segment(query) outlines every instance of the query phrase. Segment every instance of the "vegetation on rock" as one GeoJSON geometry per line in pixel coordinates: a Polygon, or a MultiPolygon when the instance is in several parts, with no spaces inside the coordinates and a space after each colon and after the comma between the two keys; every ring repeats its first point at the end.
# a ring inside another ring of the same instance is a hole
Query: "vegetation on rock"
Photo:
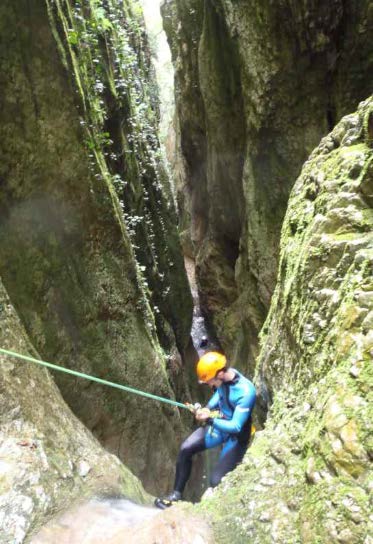
{"type": "MultiPolygon", "coordinates": [[[[180,399],[189,398],[180,357],[188,343],[192,304],[174,222],[173,204],[157,147],[157,103],[140,10],[133,2],[87,0],[71,1],[7,1],[0,6],[0,30],[2,37],[0,49],[1,106],[0,123],[1,156],[0,165],[0,275],[33,345],[44,359],[104,378],[172,397],[171,379],[180,399]]],[[[71,409],[109,450],[117,455],[138,475],[150,491],[168,485],[182,428],[179,412],[168,407],[58,374],[56,381],[71,409]]]]}

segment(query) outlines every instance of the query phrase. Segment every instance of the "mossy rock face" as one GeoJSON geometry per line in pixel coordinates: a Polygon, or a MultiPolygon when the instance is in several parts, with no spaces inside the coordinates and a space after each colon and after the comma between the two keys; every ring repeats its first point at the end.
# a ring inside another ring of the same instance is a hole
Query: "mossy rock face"
{"type": "MultiPolygon", "coordinates": [[[[167,358],[187,348],[192,313],[192,304],[177,236],[172,199],[160,159],[157,138],[157,100],[152,88],[151,70],[139,9],[128,2],[69,2],[63,0],[50,2],[9,1],[0,6],[1,47],[0,180],[0,270],[4,284],[33,344],[44,359],[113,381],[172,398],[174,394],[169,381],[167,358]]],[[[179,413],[170,407],[59,374],[56,379],[65,399],[74,412],[109,450],[117,454],[142,480],[147,488],[153,491],[168,487],[182,427],[179,413]]],[[[173,378],[181,398],[187,398],[183,368],[180,364],[173,378]]]]}
{"type": "Polygon", "coordinates": [[[372,202],[367,196],[367,188],[372,186],[373,147],[368,125],[373,111],[373,97],[361,103],[357,113],[344,118],[313,152],[304,166],[291,194],[282,232],[279,274],[270,312],[262,333],[262,345],[255,377],[261,399],[258,407],[269,407],[265,429],[258,432],[241,466],[225,478],[212,497],[202,503],[198,509],[214,521],[216,543],[305,543],[310,544],[367,543],[371,534],[369,501],[371,489],[373,357],[372,315],[373,227],[372,202]]]}
{"type": "Polygon", "coordinates": [[[371,1],[344,3],[338,0],[325,4],[307,0],[300,5],[284,2],[237,0],[167,0],[163,6],[164,24],[172,50],[175,69],[176,102],[180,132],[180,152],[184,159],[188,192],[183,185],[181,202],[187,197],[185,208],[191,210],[191,236],[195,243],[198,281],[205,312],[210,313],[224,348],[234,361],[252,372],[258,351],[257,337],[269,308],[276,281],[280,233],[290,191],[307,157],[320,140],[342,116],[353,110],[371,93],[373,52],[369,29],[372,19],[371,1]]]}
{"type": "MultiPolygon", "coordinates": [[[[92,435],[68,408],[50,374],[40,366],[0,354],[0,444],[0,523],[1,543],[6,544],[20,543],[57,511],[67,508],[76,500],[91,496],[116,495],[126,497],[138,503],[148,503],[151,499],[145,492],[140,483],[118,459],[104,450],[92,435]]],[[[0,344],[2,348],[38,357],[0,281],[0,344]]]]}

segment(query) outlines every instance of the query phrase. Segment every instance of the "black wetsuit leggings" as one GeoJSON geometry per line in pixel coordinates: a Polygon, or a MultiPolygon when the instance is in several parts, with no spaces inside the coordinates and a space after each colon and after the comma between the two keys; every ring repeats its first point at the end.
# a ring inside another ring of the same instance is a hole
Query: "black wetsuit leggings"
{"type": "MultiPolygon", "coordinates": [[[[176,466],[176,472],[174,490],[178,491],[182,493],[190,476],[192,465],[192,458],[194,454],[201,452],[207,449],[205,441],[205,437],[208,427],[200,427],[189,436],[182,444],[179,453],[176,466]]],[[[243,441],[235,440],[231,448],[220,458],[213,471],[210,481],[210,486],[214,487],[219,484],[223,476],[235,468],[242,460],[248,445],[248,438],[243,441]]]]}

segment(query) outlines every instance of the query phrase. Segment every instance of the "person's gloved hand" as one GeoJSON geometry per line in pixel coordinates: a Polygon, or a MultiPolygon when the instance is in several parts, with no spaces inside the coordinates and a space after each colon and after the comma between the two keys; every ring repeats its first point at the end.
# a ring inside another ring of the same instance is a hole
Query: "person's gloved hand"
{"type": "Polygon", "coordinates": [[[211,413],[209,408],[205,407],[203,408],[199,408],[195,413],[196,420],[200,422],[205,422],[211,418],[211,413]]]}
{"type": "Polygon", "coordinates": [[[212,411],[208,408],[206,407],[201,407],[201,404],[197,403],[194,404],[188,403],[185,404],[187,405],[189,410],[193,413],[197,421],[201,423],[205,423],[214,418],[219,417],[219,412],[218,410],[212,411]]]}

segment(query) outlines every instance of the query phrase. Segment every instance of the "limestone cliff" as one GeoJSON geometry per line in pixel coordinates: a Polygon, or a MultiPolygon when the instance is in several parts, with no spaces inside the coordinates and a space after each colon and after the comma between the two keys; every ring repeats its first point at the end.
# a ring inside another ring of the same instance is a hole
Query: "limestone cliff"
{"type": "MultiPolygon", "coordinates": [[[[7,0],[0,6],[0,273],[10,298],[33,344],[42,358],[110,380],[120,382],[168,397],[173,397],[170,379],[176,388],[180,399],[187,396],[180,356],[187,347],[191,320],[192,304],[175,226],[173,203],[160,157],[157,139],[157,101],[140,10],[130,2],[115,1],[7,0]]],[[[173,462],[182,427],[179,413],[172,408],[59,374],[55,379],[70,408],[110,451],[117,454],[141,479],[150,491],[165,487],[173,472],[173,462]]]]}
{"type": "MultiPolygon", "coordinates": [[[[57,510],[70,506],[73,501],[94,494],[120,494],[140,503],[149,500],[139,481],[113,456],[104,451],[91,434],[72,413],[63,400],[52,378],[46,370],[23,361],[12,360],[0,354],[1,375],[0,386],[0,538],[1,544],[18,544],[57,510]]],[[[37,356],[1,283],[0,284],[0,344],[3,348],[37,356]]]]}
{"type": "Polygon", "coordinates": [[[255,380],[264,396],[269,395],[273,401],[264,431],[259,432],[242,465],[232,473],[201,508],[214,520],[217,543],[288,543],[369,544],[372,532],[370,512],[372,441],[373,337],[373,97],[360,105],[358,112],[344,118],[320,144],[307,160],[292,192],[282,231],[280,264],[277,285],[270,312],[262,333],[262,346],[255,380]]]}
{"type": "Polygon", "coordinates": [[[306,158],[318,142],[344,114],[354,110],[371,92],[373,80],[372,75],[373,44],[371,33],[373,13],[371,1],[351,2],[334,1],[328,3],[311,0],[300,2],[257,0],[165,0],[163,8],[164,25],[172,50],[175,69],[176,100],[180,132],[180,145],[185,164],[184,186],[180,188],[181,202],[187,194],[188,204],[183,209],[191,208],[191,237],[195,245],[199,286],[205,310],[212,318],[224,347],[236,361],[252,370],[257,351],[257,336],[268,310],[276,279],[280,231],[290,191],[306,158]]]}

